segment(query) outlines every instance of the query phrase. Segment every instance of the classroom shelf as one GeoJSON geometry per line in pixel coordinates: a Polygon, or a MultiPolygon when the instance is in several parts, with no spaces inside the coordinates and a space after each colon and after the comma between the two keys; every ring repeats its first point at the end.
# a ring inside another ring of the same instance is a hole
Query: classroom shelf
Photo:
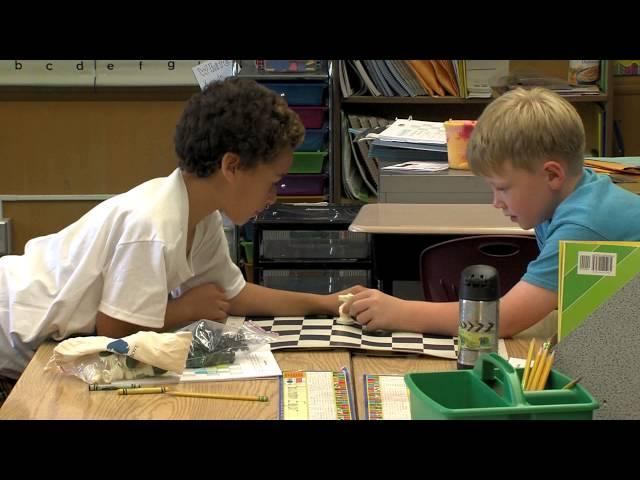
{"type": "MultiPolygon", "coordinates": [[[[473,98],[451,97],[429,97],[425,96],[415,97],[402,97],[351,96],[342,98],[342,104],[439,104],[489,104],[494,98],[473,98]]],[[[606,102],[609,96],[605,93],[591,95],[565,95],[564,98],[573,103],[590,102],[606,102]]]]}

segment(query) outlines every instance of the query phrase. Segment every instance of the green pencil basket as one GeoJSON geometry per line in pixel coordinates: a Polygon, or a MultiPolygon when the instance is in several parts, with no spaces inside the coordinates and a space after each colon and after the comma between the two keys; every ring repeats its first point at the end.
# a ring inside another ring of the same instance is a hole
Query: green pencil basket
{"type": "Polygon", "coordinates": [[[420,372],[406,374],[404,378],[410,392],[410,406],[412,419],[448,419],[467,420],[476,419],[497,420],[501,419],[540,420],[565,419],[588,420],[593,418],[593,411],[599,407],[598,402],[579,384],[571,389],[561,389],[572,379],[552,369],[544,390],[522,392],[521,380],[524,369],[515,369],[504,359],[495,353],[480,355],[473,370],[462,370],[446,372],[420,372]]]}

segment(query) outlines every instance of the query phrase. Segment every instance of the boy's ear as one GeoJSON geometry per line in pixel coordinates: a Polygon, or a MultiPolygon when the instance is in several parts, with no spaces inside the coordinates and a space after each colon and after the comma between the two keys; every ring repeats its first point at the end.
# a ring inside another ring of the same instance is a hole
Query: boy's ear
{"type": "Polygon", "coordinates": [[[234,179],[240,167],[240,156],[232,152],[228,152],[223,155],[221,162],[220,170],[223,176],[228,180],[234,179]]]}
{"type": "Polygon", "coordinates": [[[547,181],[547,182],[551,189],[556,190],[560,189],[563,185],[566,179],[566,174],[567,174],[565,166],[563,163],[555,160],[549,160],[543,164],[542,169],[547,181]]]}

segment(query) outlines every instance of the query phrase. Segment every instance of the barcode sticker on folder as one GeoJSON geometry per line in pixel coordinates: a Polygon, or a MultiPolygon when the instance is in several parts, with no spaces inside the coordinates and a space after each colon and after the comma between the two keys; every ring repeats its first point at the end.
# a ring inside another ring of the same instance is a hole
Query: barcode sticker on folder
{"type": "Polygon", "coordinates": [[[578,275],[589,275],[612,276],[616,276],[616,271],[617,255],[614,253],[606,253],[584,252],[578,252],[578,267],[577,271],[578,275]]]}

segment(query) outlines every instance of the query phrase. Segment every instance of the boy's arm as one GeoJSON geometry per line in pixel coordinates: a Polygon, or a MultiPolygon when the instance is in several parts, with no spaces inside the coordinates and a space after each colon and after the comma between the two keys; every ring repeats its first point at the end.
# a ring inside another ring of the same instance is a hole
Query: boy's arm
{"type": "MultiPolygon", "coordinates": [[[[268,288],[251,283],[247,283],[238,295],[229,300],[230,304],[229,314],[241,316],[251,315],[280,316],[286,316],[316,314],[338,315],[339,300],[338,295],[344,292],[327,295],[293,292],[268,288]]],[[[354,293],[364,290],[364,287],[355,287],[346,290],[354,293]]]]}
{"type": "Polygon", "coordinates": [[[201,319],[207,319],[217,321],[226,319],[230,305],[225,296],[224,289],[213,283],[206,283],[192,288],[176,299],[169,299],[166,308],[163,328],[152,328],[122,321],[99,311],[96,316],[96,329],[97,335],[113,338],[120,338],[142,330],[159,332],[172,331],[201,319]]]}
{"type": "Polygon", "coordinates": [[[161,332],[172,331],[201,319],[220,321],[225,319],[228,314],[241,316],[252,315],[284,316],[295,315],[320,314],[338,315],[338,295],[348,292],[355,293],[365,290],[363,286],[355,286],[342,292],[329,295],[319,295],[278,290],[247,283],[240,293],[230,300],[226,299],[224,289],[212,283],[206,283],[192,288],[176,299],[168,300],[163,328],[152,328],[126,322],[107,315],[99,311],[96,316],[96,335],[119,338],[144,330],[161,332]]]}
{"type": "Polygon", "coordinates": [[[501,337],[511,337],[540,321],[555,309],[557,308],[558,299],[557,292],[552,291],[542,288],[521,280],[500,300],[500,317],[499,331],[501,337]]]}
{"type": "Polygon", "coordinates": [[[105,336],[111,338],[121,338],[138,332],[143,330],[148,331],[153,331],[160,332],[165,330],[163,329],[155,329],[122,321],[108,315],[98,310],[96,317],[96,334],[99,336],[105,336]]]}
{"type": "MultiPolygon", "coordinates": [[[[345,306],[352,317],[372,330],[381,329],[422,332],[443,335],[457,335],[459,316],[459,302],[440,302],[408,301],[399,299],[376,290],[370,289],[357,294],[345,306]]],[[[557,293],[520,281],[505,295],[501,298],[499,308],[499,337],[510,337],[528,328],[542,319],[557,307],[557,293]]]]}
{"type": "Polygon", "coordinates": [[[457,335],[459,302],[432,302],[403,300],[384,293],[375,289],[367,289],[357,294],[344,304],[343,309],[348,312],[350,316],[371,330],[387,330],[417,332],[422,332],[441,335],[457,335]]]}

